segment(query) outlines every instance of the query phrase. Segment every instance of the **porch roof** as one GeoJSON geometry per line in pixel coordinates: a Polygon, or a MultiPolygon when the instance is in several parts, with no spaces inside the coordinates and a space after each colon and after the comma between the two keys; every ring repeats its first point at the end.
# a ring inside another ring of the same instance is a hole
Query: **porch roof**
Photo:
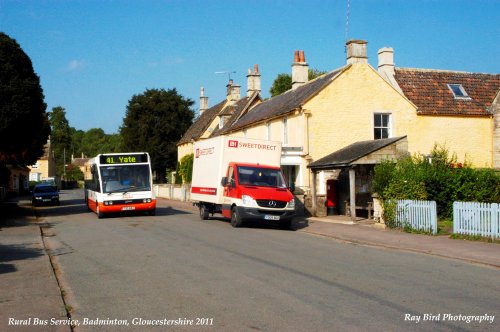
{"type": "Polygon", "coordinates": [[[334,152],[308,165],[312,170],[335,169],[347,167],[357,164],[356,162],[365,157],[379,150],[406,138],[406,136],[402,136],[400,137],[374,140],[360,141],[352,144],[334,152]]]}

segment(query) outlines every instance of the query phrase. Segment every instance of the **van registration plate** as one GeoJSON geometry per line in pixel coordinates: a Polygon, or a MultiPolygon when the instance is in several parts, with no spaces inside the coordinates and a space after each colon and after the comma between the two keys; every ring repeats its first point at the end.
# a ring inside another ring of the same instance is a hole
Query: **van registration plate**
{"type": "Polygon", "coordinates": [[[266,215],[265,214],[264,219],[269,220],[280,220],[280,216],[274,215],[266,215]]]}
{"type": "Polygon", "coordinates": [[[130,210],[135,210],[135,207],[133,206],[127,206],[122,208],[123,211],[130,210]]]}

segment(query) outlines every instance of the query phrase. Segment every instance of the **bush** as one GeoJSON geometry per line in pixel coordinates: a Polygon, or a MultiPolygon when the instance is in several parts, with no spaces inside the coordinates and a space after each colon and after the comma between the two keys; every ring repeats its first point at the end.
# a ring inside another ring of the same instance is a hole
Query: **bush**
{"type": "Polygon", "coordinates": [[[432,200],[436,201],[438,216],[442,218],[448,218],[452,215],[453,201],[473,201],[489,203],[500,201],[500,176],[491,169],[472,169],[467,162],[458,163],[455,155],[450,157],[448,151],[445,147],[436,145],[428,158],[420,155],[402,157],[395,162],[387,161],[377,165],[374,170],[373,190],[385,201],[405,199],[418,200],[432,200]]]}
{"type": "Polygon", "coordinates": [[[194,158],[194,154],[190,154],[181,158],[180,162],[179,162],[177,170],[177,174],[182,177],[182,182],[185,183],[191,183],[192,179],[193,163],[194,158]]]}

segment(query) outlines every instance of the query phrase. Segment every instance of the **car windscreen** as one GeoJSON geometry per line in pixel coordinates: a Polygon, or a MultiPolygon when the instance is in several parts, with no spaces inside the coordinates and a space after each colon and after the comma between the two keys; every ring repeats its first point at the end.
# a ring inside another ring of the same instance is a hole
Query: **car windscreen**
{"type": "Polygon", "coordinates": [[[34,188],[33,192],[36,193],[52,193],[57,192],[57,188],[53,186],[38,186],[34,188]]]}

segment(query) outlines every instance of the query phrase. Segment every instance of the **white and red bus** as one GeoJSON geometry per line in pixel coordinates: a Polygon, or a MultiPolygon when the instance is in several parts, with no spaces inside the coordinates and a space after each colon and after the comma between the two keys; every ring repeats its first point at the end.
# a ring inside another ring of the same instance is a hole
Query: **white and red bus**
{"type": "Polygon", "coordinates": [[[122,153],[100,154],[93,158],[87,163],[90,171],[86,173],[85,190],[85,200],[88,208],[96,213],[99,218],[103,218],[105,214],[129,211],[143,211],[154,216],[156,209],[156,199],[153,189],[150,155],[144,152],[133,153],[122,153]]]}

